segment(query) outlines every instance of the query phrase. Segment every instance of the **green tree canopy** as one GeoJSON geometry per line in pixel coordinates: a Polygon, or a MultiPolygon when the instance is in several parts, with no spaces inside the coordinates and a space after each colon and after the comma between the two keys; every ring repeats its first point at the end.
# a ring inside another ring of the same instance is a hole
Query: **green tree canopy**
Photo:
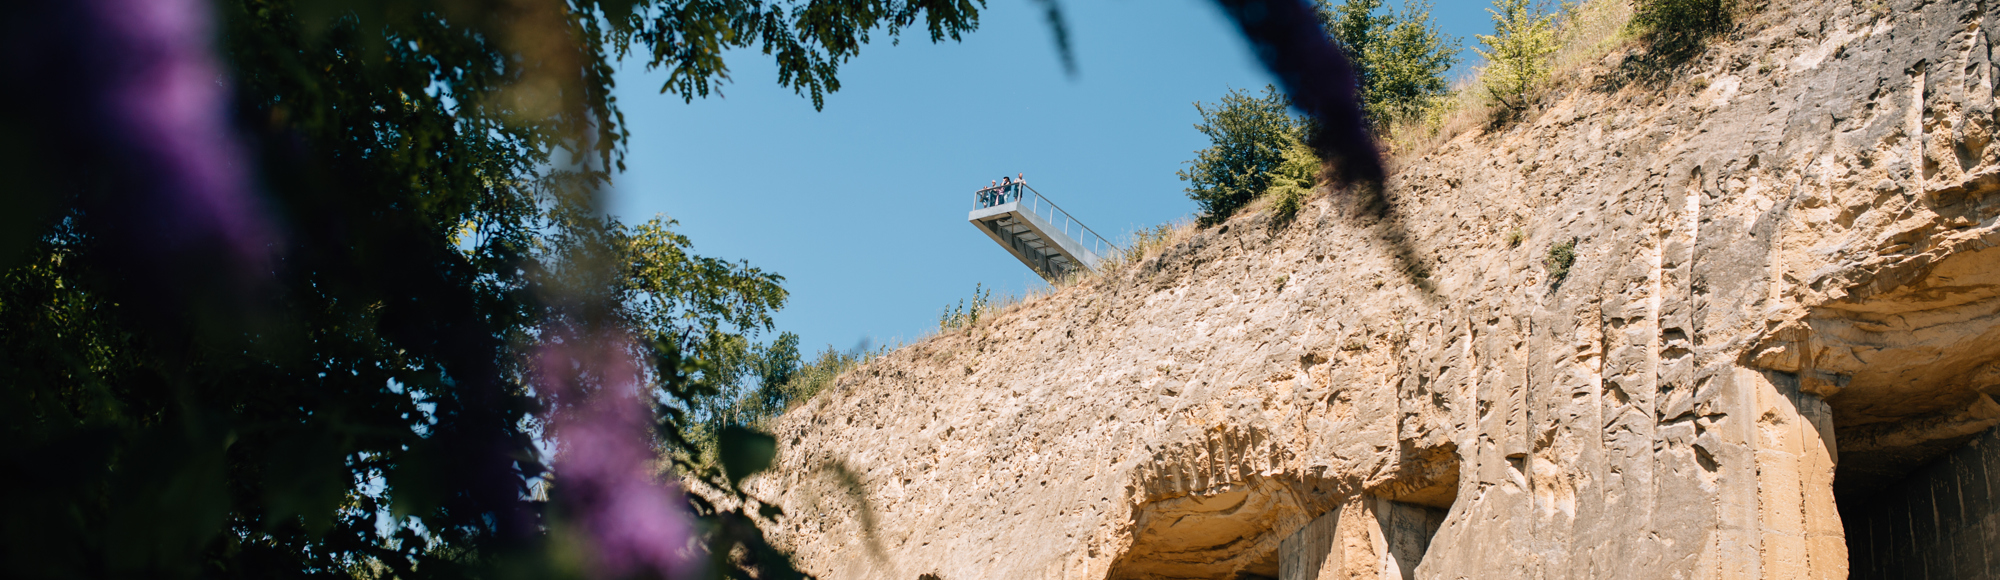
{"type": "Polygon", "coordinates": [[[1288,112],[1288,100],[1268,85],[1261,94],[1239,89],[1232,90],[1215,103],[1195,103],[1203,121],[1194,127],[1209,139],[1212,145],[1197,152],[1197,157],[1178,173],[1181,180],[1188,182],[1187,195],[1197,203],[1202,213],[1202,223],[1219,223],[1270,188],[1286,163],[1288,150],[1300,149],[1305,123],[1288,112]]]}
{"type": "Polygon", "coordinates": [[[1344,48],[1353,59],[1364,109],[1373,124],[1380,126],[1420,117],[1439,106],[1450,89],[1446,75],[1455,62],[1460,43],[1439,30],[1430,14],[1431,6],[1426,2],[1410,2],[1400,11],[1382,9],[1382,0],[1347,0],[1336,5],[1329,0],[1318,0],[1321,20],[1329,35],[1344,48]]]}

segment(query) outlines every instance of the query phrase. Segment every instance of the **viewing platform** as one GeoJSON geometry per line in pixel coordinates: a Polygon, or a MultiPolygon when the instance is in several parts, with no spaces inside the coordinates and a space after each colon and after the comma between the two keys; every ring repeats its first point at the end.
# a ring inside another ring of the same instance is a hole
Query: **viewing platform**
{"type": "Polygon", "coordinates": [[[1095,271],[1103,261],[1119,252],[1118,248],[1025,184],[1014,184],[998,189],[982,189],[975,193],[975,207],[968,217],[969,221],[1043,278],[1052,282],[1078,270],[1095,271]]]}

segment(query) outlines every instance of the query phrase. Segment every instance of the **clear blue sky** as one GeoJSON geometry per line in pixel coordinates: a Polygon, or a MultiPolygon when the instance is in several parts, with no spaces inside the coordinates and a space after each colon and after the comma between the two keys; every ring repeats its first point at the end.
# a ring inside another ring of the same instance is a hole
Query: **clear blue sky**
{"type": "MultiPolygon", "coordinates": [[[[1215,100],[1230,88],[1259,88],[1271,81],[1211,0],[1067,0],[1063,2],[1079,67],[1074,78],[1063,73],[1048,28],[1030,0],[988,0],[979,28],[961,43],[929,44],[921,33],[895,47],[879,39],[839,72],[844,90],[827,95],[824,111],[814,111],[809,100],[777,86],[769,58],[754,52],[732,54],[729,63],[734,81],[718,96],[689,103],[657,92],[665,75],[628,61],[618,73],[619,100],[632,133],[626,173],[618,179],[612,211],[629,223],[661,214],[677,219],[699,254],[742,261],[785,276],[791,299],[777,317],[778,330],[801,334],[803,350],[912,341],[934,329],[942,309],[970,296],[977,282],[994,289],[996,298],[1046,287],[1033,273],[966,221],[973,190],[1000,176],[1023,172],[1037,189],[1092,228],[1121,244],[1133,230],[1188,217],[1195,211],[1175,173],[1207,141],[1191,127],[1199,120],[1192,102],[1215,100]]],[[[1433,13],[1442,27],[1469,48],[1472,34],[1491,32],[1485,2],[1439,2],[1433,13]]],[[[1466,50],[1460,68],[1477,57],[1466,50]]]]}

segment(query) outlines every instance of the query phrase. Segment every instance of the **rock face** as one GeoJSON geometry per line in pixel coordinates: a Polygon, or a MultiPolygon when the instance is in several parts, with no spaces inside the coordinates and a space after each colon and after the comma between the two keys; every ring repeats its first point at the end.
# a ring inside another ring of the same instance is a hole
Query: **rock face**
{"type": "MultiPolygon", "coordinates": [[[[1908,488],[1907,477],[2000,423],[2000,196],[2000,147],[1995,147],[1993,46],[2000,24],[1985,1],[1771,2],[1673,81],[1616,85],[1602,77],[1572,79],[1511,125],[1465,132],[1396,171],[1385,217],[1334,194],[1310,204],[1289,224],[1258,213],[1183,235],[1161,252],[1024,303],[970,329],[938,335],[874,360],[776,423],[781,466],[752,485],[791,514],[768,529],[808,570],[828,579],[1423,578],[1840,578],[1849,575],[1849,531],[1897,517],[1876,498],[1908,488]],[[1561,245],[1575,250],[1564,276],[1552,256],[1561,245]]],[[[2000,500],[1954,503],[1968,525],[1999,520],[2000,500]]]]}

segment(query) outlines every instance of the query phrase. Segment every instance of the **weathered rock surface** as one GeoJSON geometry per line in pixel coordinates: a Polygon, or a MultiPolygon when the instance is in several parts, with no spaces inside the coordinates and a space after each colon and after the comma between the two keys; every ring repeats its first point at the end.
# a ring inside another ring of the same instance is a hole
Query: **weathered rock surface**
{"type": "Polygon", "coordinates": [[[1184,236],[1161,253],[1024,304],[974,328],[935,336],[875,360],[777,423],[781,467],[753,485],[791,514],[769,530],[822,578],[1056,579],[1143,578],[1843,578],[1849,565],[1841,512],[2000,420],[2000,259],[2000,147],[1993,146],[1996,19],[1986,1],[1894,1],[1770,3],[1701,58],[1692,72],[1662,85],[1572,82],[1512,126],[1458,135],[1432,154],[1401,166],[1388,190],[1399,219],[1374,218],[1336,196],[1314,202],[1282,228],[1258,214],[1184,236]],[[1547,259],[1553,246],[1573,240],[1577,258],[1564,279],[1552,280],[1547,259]]]}

